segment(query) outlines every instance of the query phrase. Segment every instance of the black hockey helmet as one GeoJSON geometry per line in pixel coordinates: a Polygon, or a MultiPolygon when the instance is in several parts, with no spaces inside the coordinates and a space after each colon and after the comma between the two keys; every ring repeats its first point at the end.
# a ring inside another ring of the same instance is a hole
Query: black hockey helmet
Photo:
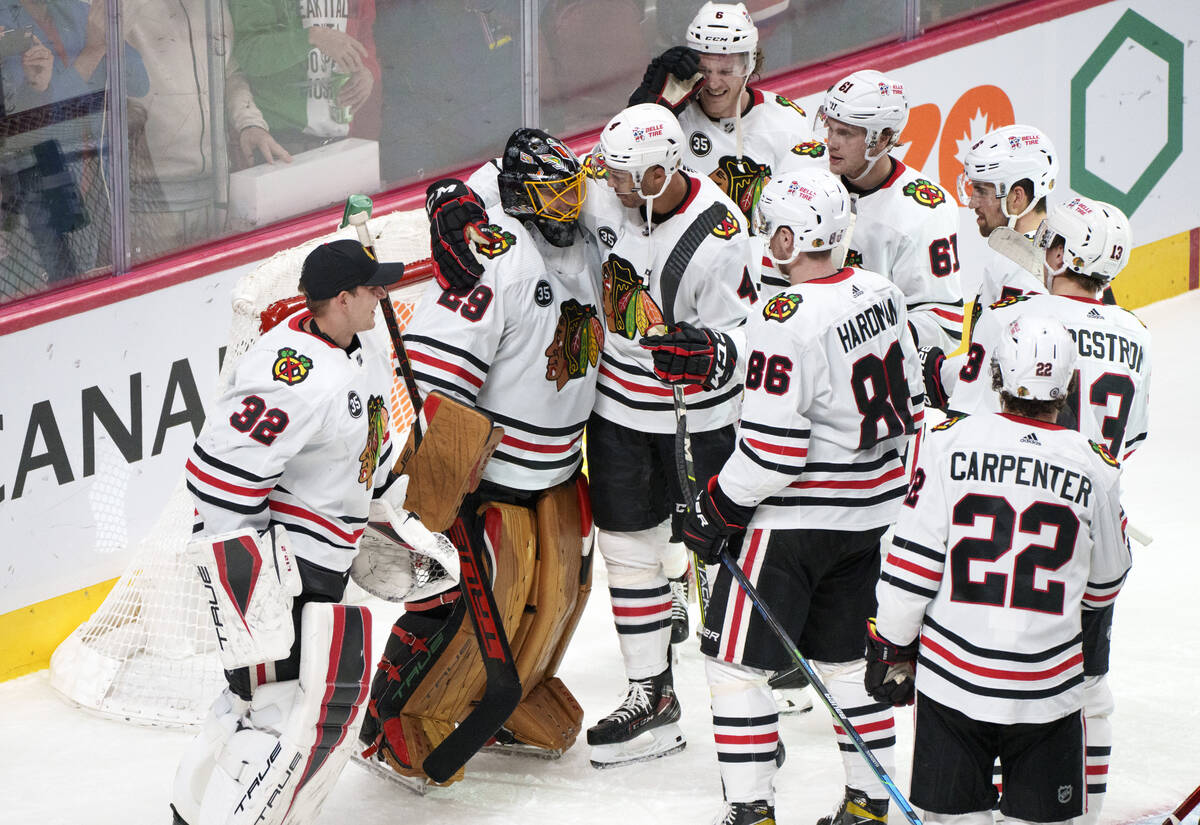
{"type": "Polygon", "coordinates": [[[520,128],[511,135],[505,147],[498,183],[502,206],[506,214],[524,221],[532,221],[550,244],[560,247],[570,246],[574,240],[577,221],[585,195],[583,167],[578,158],[563,142],[540,129],[520,128]]]}

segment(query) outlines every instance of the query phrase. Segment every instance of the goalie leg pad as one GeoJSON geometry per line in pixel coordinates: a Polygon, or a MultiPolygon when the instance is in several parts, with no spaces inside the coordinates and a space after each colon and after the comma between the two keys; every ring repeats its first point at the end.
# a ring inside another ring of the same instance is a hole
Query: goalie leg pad
{"type": "Polygon", "coordinates": [[[366,608],[314,602],[302,608],[300,674],[298,681],[269,683],[256,688],[247,717],[221,750],[202,801],[199,825],[289,825],[313,821],[355,746],[355,736],[368,693],[371,622],[366,608]]]}
{"type": "Polygon", "coordinates": [[[220,755],[249,709],[250,703],[228,690],[224,690],[213,704],[200,732],[189,745],[177,769],[173,787],[171,805],[178,818],[188,823],[199,823],[202,801],[220,755]]]}
{"type": "Polygon", "coordinates": [[[251,529],[207,537],[189,543],[185,552],[194,565],[208,595],[210,616],[218,638],[220,661],[226,670],[287,658],[295,641],[291,602],[302,590],[300,572],[289,550],[286,530],[277,524],[261,536],[251,529]]]}

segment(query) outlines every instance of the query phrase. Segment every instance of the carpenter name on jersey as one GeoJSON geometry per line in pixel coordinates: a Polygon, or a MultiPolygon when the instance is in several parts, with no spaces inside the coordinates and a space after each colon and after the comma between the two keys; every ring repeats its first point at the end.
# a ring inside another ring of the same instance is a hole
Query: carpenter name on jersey
{"type": "Polygon", "coordinates": [[[845,267],[834,275],[790,286],[761,302],[762,310],[752,314],[747,333],[747,367],[742,411],[735,452],[720,472],[720,486],[736,503],[757,506],[751,527],[865,530],[893,522],[906,486],[903,457],[908,440],[923,421],[922,383],[915,348],[907,327],[903,296],[896,286],[878,274],[845,267]]]}
{"type": "Polygon", "coordinates": [[[652,355],[639,343],[653,325],[685,322],[730,333],[739,351],[738,368],[728,383],[711,391],[690,385],[686,390],[690,427],[703,432],[735,422],[742,375],[741,344],[747,308],[759,298],[750,267],[755,265],[743,215],[710,179],[684,175],[688,192],[683,202],[668,215],[656,215],[652,233],[648,233],[643,212],[625,208],[602,180],[590,179],[581,221],[599,243],[602,255],[603,313],[607,332],[597,388],[596,412],[610,421],[646,432],[669,433],[675,430],[672,390],[654,375],[652,355]]]}
{"type": "Polygon", "coordinates": [[[186,465],[187,483],[196,503],[196,531],[212,535],[249,526],[262,533],[274,522],[286,526],[296,555],[329,570],[348,570],[367,519],[372,491],[384,482],[393,462],[390,399],[392,376],[388,353],[378,330],[358,334],[359,346],[349,353],[326,338],[307,332],[300,324],[312,316],[301,309],[267,332],[237,363],[230,387],[217,401],[186,465]]]}
{"type": "Polygon", "coordinates": [[[991,388],[990,360],[1008,324],[1021,315],[1050,316],[1062,322],[1073,338],[1077,349],[1077,388],[1070,395],[1060,421],[1102,444],[1114,455],[1125,461],[1141,444],[1148,434],[1148,407],[1151,366],[1149,332],[1130,311],[1092,299],[1040,294],[1003,299],[982,312],[965,356],[946,362],[942,372],[943,384],[951,390],[950,409],[967,413],[999,410],[999,397],[991,388]]]}
{"type": "Polygon", "coordinates": [[[916,678],[918,691],[975,719],[1004,724],[1049,722],[1079,709],[1083,701],[1083,659],[1080,611],[1108,607],[1120,590],[1131,562],[1119,501],[1119,469],[1103,447],[1064,427],[1013,415],[990,413],[952,419],[927,433],[877,586],[879,633],[897,645],[920,637],[916,678]]]}
{"type": "Polygon", "coordinates": [[[580,464],[582,432],[593,405],[600,355],[606,336],[593,274],[598,256],[593,242],[580,236],[571,247],[554,248],[495,206],[488,210],[488,217],[504,240],[503,249],[481,256],[484,274],[473,288],[460,292],[428,289],[422,296],[404,336],[421,390],[439,389],[489,414],[505,430],[502,442],[484,469],[484,479],[518,490],[543,490],[568,479],[580,464]]]}

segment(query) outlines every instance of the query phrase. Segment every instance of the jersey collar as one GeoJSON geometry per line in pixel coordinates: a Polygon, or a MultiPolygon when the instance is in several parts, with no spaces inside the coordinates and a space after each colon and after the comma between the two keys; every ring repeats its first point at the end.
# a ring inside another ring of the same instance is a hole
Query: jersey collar
{"type": "Polygon", "coordinates": [[[683,172],[680,172],[684,177],[687,189],[684,198],[678,205],[668,212],[664,213],[652,213],[651,218],[655,226],[660,225],[676,215],[680,214],[687,210],[695,199],[700,189],[700,182],[683,172]]]}
{"type": "Polygon", "coordinates": [[[903,162],[889,155],[893,165],[892,173],[885,180],[875,187],[868,190],[864,190],[857,187],[848,179],[844,176],[840,177],[848,191],[861,197],[867,196],[877,191],[891,187],[907,168],[903,162]]]}
{"type": "Polygon", "coordinates": [[[309,311],[305,310],[292,316],[287,322],[288,326],[293,330],[310,336],[324,343],[331,348],[342,350],[349,356],[360,347],[361,343],[357,335],[354,336],[349,347],[343,348],[338,345],[321,330],[317,324],[316,320],[309,311]]]}
{"type": "Polygon", "coordinates": [[[853,274],[853,270],[848,267],[845,267],[830,275],[823,278],[813,279],[804,283],[808,284],[834,284],[843,282],[853,274]]]}
{"type": "Polygon", "coordinates": [[[1026,425],[1048,430],[1064,430],[1069,428],[1055,423],[1042,421],[1037,419],[1029,418],[1011,413],[1001,412],[999,415],[1019,424],[1026,425]]]}
{"type": "Polygon", "coordinates": [[[1061,295],[1056,297],[1066,298],[1072,300],[1087,304],[1091,304],[1105,306],[1104,302],[1100,299],[1089,297],[1070,295],[1061,295]]]}

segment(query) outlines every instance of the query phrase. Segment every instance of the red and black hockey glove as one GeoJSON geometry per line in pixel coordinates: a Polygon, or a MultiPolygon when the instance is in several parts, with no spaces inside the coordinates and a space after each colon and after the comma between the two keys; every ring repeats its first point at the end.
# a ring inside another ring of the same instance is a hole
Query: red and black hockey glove
{"type": "Polygon", "coordinates": [[[733,373],[736,363],[736,350],[729,335],[715,330],[694,327],[686,323],[681,323],[664,335],[647,336],[640,339],[641,345],[652,351],[655,375],[668,384],[698,384],[709,390],[719,388],[729,380],[733,373]]]}
{"type": "Polygon", "coordinates": [[[641,85],[634,91],[629,100],[629,106],[644,103],[654,103],[670,109],[677,116],[703,85],[703,79],[695,77],[700,73],[699,55],[687,46],[676,46],[668,49],[650,62],[644,74],[641,85]]]}
{"type": "Polygon", "coordinates": [[[682,533],[685,546],[706,564],[719,564],[721,552],[730,536],[744,530],[755,508],[736,504],[719,488],[718,479],[714,474],[709,480],[707,487],[699,492],[684,518],[682,533]]]}
{"type": "Polygon", "coordinates": [[[925,402],[926,406],[944,410],[948,407],[948,398],[941,379],[941,369],[945,359],[943,351],[939,347],[930,346],[918,348],[918,353],[921,366],[925,393],[925,402]]]}
{"type": "Polygon", "coordinates": [[[898,647],[878,634],[874,618],[870,618],[867,623],[865,687],[870,696],[880,702],[895,706],[912,705],[915,695],[915,671],[918,642],[898,647]]]}
{"type": "Polygon", "coordinates": [[[436,280],[443,290],[463,291],[474,286],[484,272],[483,267],[475,257],[471,249],[468,229],[472,227],[482,234],[487,218],[483,205],[474,191],[457,179],[447,178],[435,182],[426,189],[426,211],[430,221],[431,252],[436,280]]]}

